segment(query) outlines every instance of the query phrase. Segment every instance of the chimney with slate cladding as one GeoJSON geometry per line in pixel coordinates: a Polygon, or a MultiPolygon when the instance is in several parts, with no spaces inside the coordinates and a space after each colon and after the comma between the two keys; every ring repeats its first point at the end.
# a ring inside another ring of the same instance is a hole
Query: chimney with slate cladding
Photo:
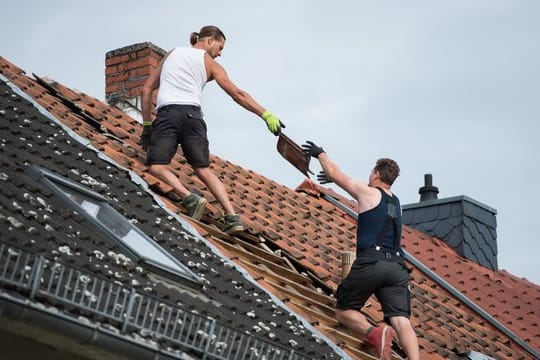
{"type": "Polygon", "coordinates": [[[460,255],[492,270],[498,270],[497,255],[496,210],[466,196],[460,196],[442,199],[437,199],[438,188],[432,185],[432,174],[425,174],[425,185],[419,189],[420,197],[420,202],[412,204],[403,205],[403,224],[407,225],[432,236],[442,239],[460,255]]]}
{"type": "Polygon", "coordinates": [[[134,118],[142,122],[141,109],[141,94],[142,88],[146,80],[154,68],[158,66],[166,51],[149,42],[142,43],[131,45],[107,52],[106,57],[106,67],[105,71],[106,77],[105,99],[108,104],[115,106],[127,113],[134,118]]]}

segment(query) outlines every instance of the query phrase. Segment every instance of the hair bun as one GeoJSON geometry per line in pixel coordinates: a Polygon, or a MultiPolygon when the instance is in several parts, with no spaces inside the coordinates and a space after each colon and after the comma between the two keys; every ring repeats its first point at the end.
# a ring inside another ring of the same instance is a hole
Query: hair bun
{"type": "Polygon", "coordinates": [[[190,36],[190,41],[191,45],[195,45],[197,42],[200,36],[201,35],[197,32],[192,32],[190,36]]]}

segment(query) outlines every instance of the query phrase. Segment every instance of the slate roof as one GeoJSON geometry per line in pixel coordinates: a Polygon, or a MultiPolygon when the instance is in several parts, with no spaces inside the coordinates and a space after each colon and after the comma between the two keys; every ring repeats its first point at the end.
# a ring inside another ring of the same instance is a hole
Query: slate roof
{"type": "Polygon", "coordinates": [[[497,239],[495,210],[466,196],[458,196],[450,198],[430,200],[412,204],[403,205],[403,223],[432,236],[442,239],[452,248],[461,255],[493,270],[498,270],[497,255],[497,239]]]}
{"type": "MultiPolygon", "coordinates": [[[[152,196],[134,182],[128,172],[99,157],[97,153],[76,141],[59,126],[38,111],[36,107],[15,93],[4,81],[0,82],[0,217],[2,271],[4,277],[11,257],[22,257],[19,251],[28,251],[37,256],[45,256],[45,265],[42,283],[54,280],[57,267],[75,269],[78,275],[65,287],[75,287],[95,276],[105,283],[108,290],[116,286],[136,291],[140,298],[152,299],[157,307],[148,311],[148,317],[155,317],[166,308],[177,306],[205,317],[210,317],[225,326],[230,327],[290,350],[294,349],[300,358],[340,358],[334,350],[308,329],[286,309],[282,308],[261,288],[249,280],[229,262],[216,254],[203,240],[196,237],[163,208],[157,205],[152,196]],[[126,255],[121,247],[103,239],[89,222],[79,213],[58,205],[52,192],[25,173],[26,166],[42,167],[85,186],[110,199],[109,204],[156,241],[204,280],[204,287],[197,291],[188,291],[151,275],[126,255]]],[[[35,82],[19,77],[26,82],[26,90],[35,95],[40,92],[36,98],[59,118],[95,140],[101,133],[35,82]]],[[[56,297],[57,293],[49,287],[36,295],[37,301],[57,308],[64,314],[76,319],[83,315],[91,321],[102,321],[119,331],[122,327],[113,321],[104,320],[105,315],[87,311],[56,297]]],[[[165,338],[156,340],[152,332],[142,327],[131,329],[127,327],[127,335],[155,340],[165,348],[180,349],[194,356],[201,356],[198,352],[183,348],[165,338]]],[[[122,160],[128,159],[121,150],[125,148],[115,135],[94,143],[97,147],[118,151],[122,160]]],[[[98,288],[84,288],[84,295],[99,303],[112,293],[122,294],[113,290],[98,292],[98,288]]],[[[2,281],[1,295],[14,296],[21,292],[8,286],[2,281]]],[[[125,303],[111,302],[101,312],[115,314],[114,308],[125,303]]],[[[122,118],[121,113],[108,109],[112,119],[122,118]]],[[[31,260],[28,269],[34,271],[36,262],[31,260]]],[[[6,73],[5,63],[2,58],[2,73],[6,73]]],[[[243,345],[252,353],[249,345],[243,345]]],[[[226,345],[232,348],[235,342],[226,345]]]]}
{"type": "MultiPolygon", "coordinates": [[[[356,206],[353,202],[311,182],[307,181],[295,190],[283,186],[261,175],[213,155],[212,169],[220,176],[229,190],[234,204],[245,220],[248,230],[234,238],[222,234],[212,226],[212,218],[219,214],[215,201],[186,164],[182,154],[178,153],[173,160],[172,166],[185,184],[201,191],[210,201],[209,210],[200,223],[192,223],[201,234],[231,259],[248,271],[257,282],[346,350],[354,359],[371,358],[361,349],[362,340],[339,325],[333,318],[334,299],[332,295],[339,281],[341,252],[354,250],[355,223],[347,213],[324,198],[322,194],[331,194],[350,207],[356,206]]],[[[539,311],[540,305],[540,287],[523,279],[519,279],[504,271],[491,271],[459,256],[441,241],[408,227],[404,227],[403,242],[405,249],[480,305],[537,351],[540,351],[539,311]]],[[[150,175],[143,164],[144,155],[137,144],[141,126],[117,109],[87,95],[78,93],[55,82],[49,82],[46,87],[37,80],[27,77],[19,68],[0,58],[0,71],[77,133],[86,138],[100,151],[142,177],[173,211],[180,212],[170,186],[150,175]]],[[[469,309],[463,302],[442,288],[427,274],[415,269],[412,274],[412,320],[418,332],[422,358],[435,359],[460,358],[469,351],[476,351],[495,358],[530,359],[535,358],[516,342],[469,309]]],[[[379,307],[375,301],[370,301],[363,311],[374,323],[382,318],[379,307]]],[[[402,356],[401,350],[395,345],[395,359],[402,356]]]]}

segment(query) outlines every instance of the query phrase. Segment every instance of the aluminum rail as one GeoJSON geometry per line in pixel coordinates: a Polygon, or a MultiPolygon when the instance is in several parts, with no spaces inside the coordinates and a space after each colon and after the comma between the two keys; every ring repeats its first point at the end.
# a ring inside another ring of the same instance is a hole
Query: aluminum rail
{"type": "Polygon", "coordinates": [[[292,349],[273,342],[268,341],[221,323],[212,318],[194,313],[178,305],[148,294],[137,292],[134,288],[130,288],[85,270],[47,259],[40,255],[34,254],[18,246],[0,240],[0,285],[6,286],[14,291],[27,294],[27,299],[19,301],[7,292],[0,288],[0,314],[10,314],[14,318],[35,319],[39,326],[62,332],[78,339],[87,338],[90,330],[96,336],[107,336],[100,344],[112,344],[110,348],[124,352],[134,351],[131,347],[124,349],[126,341],[134,343],[148,354],[149,358],[168,358],[183,359],[175,353],[148,345],[147,340],[157,339],[164,340],[168,346],[195,350],[205,358],[218,359],[243,359],[252,352],[273,360],[307,360],[311,358],[292,349]],[[87,318],[104,318],[120,332],[116,333],[102,328],[97,323],[91,326],[73,316],[66,313],[54,313],[38,305],[43,298],[53,306],[75,308],[87,318]],[[138,340],[129,335],[137,333],[142,340],[138,340]],[[30,318],[24,314],[32,314],[30,318]]]}

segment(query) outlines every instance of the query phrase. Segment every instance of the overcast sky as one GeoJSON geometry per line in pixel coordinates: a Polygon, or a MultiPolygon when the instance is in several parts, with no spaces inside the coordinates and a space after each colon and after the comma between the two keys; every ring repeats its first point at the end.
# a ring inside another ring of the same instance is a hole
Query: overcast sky
{"type": "MultiPolygon", "coordinates": [[[[106,52],[128,45],[148,41],[168,51],[177,45],[188,45],[189,34],[208,24],[218,25],[228,37],[221,61],[233,81],[265,107],[277,114],[287,125],[285,132],[298,143],[310,139],[323,146],[331,158],[352,176],[366,181],[376,158],[391,157],[398,161],[403,171],[393,187],[403,204],[417,202],[425,173],[432,173],[441,198],[466,195],[497,210],[499,259],[500,268],[540,284],[540,235],[537,228],[540,200],[539,180],[540,88],[540,0],[440,1],[135,1],[21,1],[2,3],[0,55],[24,69],[27,73],[47,76],[99,99],[104,100],[104,64],[106,52]]],[[[263,121],[238,106],[213,83],[209,83],[203,95],[203,108],[209,129],[211,152],[293,188],[303,182],[303,176],[282,159],[275,149],[276,139],[267,130],[263,121]]],[[[318,164],[312,161],[312,169],[318,172],[318,164]]]]}

